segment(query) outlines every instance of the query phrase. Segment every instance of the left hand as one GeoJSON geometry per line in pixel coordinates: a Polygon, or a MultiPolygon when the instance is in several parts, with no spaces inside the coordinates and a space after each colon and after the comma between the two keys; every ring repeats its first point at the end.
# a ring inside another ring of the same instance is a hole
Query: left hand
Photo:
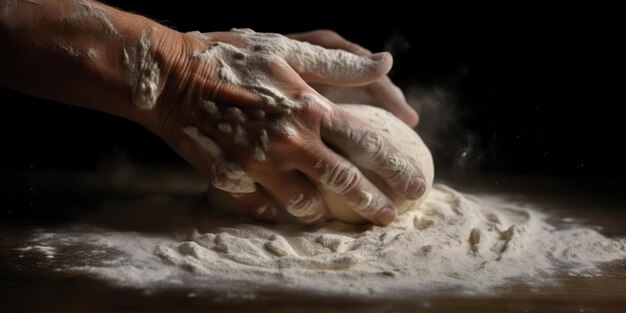
{"type": "MultiPolygon", "coordinates": [[[[418,124],[419,118],[418,114],[407,102],[402,91],[392,82],[388,76],[385,76],[372,83],[362,86],[335,86],[319,84],[309,84],[327,98],[335,103],[356,103],[367,104],[380,107],[389,111],[410,126],[414,127],[418,124]]],[[[360,56],[368,56],[372,55],[371,51],[347,40],[335,32],[330,30],[317,30],[309,32],[286,35],[293,39],[311,43],[329,49],[338,49],[347,51],[360,56]]]]}

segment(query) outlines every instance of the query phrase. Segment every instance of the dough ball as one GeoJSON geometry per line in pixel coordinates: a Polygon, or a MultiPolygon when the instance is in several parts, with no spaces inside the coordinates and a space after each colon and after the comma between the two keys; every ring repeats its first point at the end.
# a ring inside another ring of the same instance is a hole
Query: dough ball
{"type": "MultiPolygon", "coordinates": [[[[423,196],[415,200],[406,200],[388,188],[385,183],[370,171],[365,169],[360,169],[365,176],[391,199],[395,202],[398,208],[398,215],[413,209],[417,209],[432,187],[434,176],[434,167],[432,157],[429,150],[416,132],[388,111],[373,106],[353,104],[343,104],[339,106],[344,110],[361,119],[378,130],[381,136],[386,139],[421,169],[427,183],[427,190],[423,196]]],[[[337,197],[325,191],[318,183],[318,187],[330,211],[333,219],[355,224],[366,222],[337,197]]],[[[231,212],[244,212],[228,194],[209,186],[209,202],[212,207],[231,212]]]]}
{"type": "MultiPolygon", "coordinates": [[[[400,120],[391,113],[381,108],[366,105],[350,104],[342,104],[340,107],[351,114],[358,117],[377,130],[381,136],[393,145],[407,157],[411,159],[421,170],[427,182],[427,188],[425,194],[417,200],[406,200],[388,188],[384,181],[377,176],[371,171],[364,169],[360,169],[363,174],[392,200],[398,206],[398,215],[418,207],[431,189],[434,177],[434,167],[432,157],[429,150],[415,131],[400,120]]],[[[345,203],[331,193],[323,191],[323,188],[319,188],[330,211],[333,219],[351,223],[361,223],[365,221],[356,213],[347,207],[345,203]]]]}

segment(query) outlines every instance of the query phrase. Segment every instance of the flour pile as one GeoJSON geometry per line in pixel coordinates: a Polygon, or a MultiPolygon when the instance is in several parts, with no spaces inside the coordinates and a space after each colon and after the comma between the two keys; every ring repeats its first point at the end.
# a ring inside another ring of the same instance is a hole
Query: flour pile
{"type": "Polygon", "coordinates": [[[388,227],[356,226],[335,222],[314,228],[294,225],[276,225],[258,224],[212,210],[199,217],[185,213],[188,224],[168,234],[114,231],[82,225],[55,231],[43,230],[31,241],[30,246],[55,248],[44,251],[56,251],[60,259],[78,260],[77,264],[56,264],[60,271],[83,272],[122,285],[149,289],[167,287],[222,289],[232,292],[251,292],[258,288],[356,295],[406,295],[442,289],[466,292],[482,292],[511,283],[539,284],[550,282],[560,270],[570,274],[601,275],[597,264],[626,258],[626,240],[606,238],[592,229],[578,227],[559,231],[545,221],[547,217],[535,209],[496,197],[467,195],[437,183],[420,209],[406,212],[388,227]]]}

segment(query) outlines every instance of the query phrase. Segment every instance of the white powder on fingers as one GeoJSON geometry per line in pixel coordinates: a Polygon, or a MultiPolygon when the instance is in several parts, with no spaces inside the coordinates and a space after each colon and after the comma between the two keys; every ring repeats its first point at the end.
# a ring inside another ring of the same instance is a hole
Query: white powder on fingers
{"type": "Polygon", "coordinates": [[[311,218],[311,220],[315,220],[315,218],[320,217],[322,213],[324,213],[321,209],[323,208],[323,204],[320,198],[316,197],[311,197],[305,198],[304,194],[300,193],[293,196],[289,201],[287,207],[287,211],[292,215],[296,217],[303,218],[311,218]]]}
{"type": "Polygon", "coordinates": [[[353,81],[365,76],[368,76],[370,71],[377,66],[377,62],[370,58],[364,57],[339,49],[328,49],[304,41],[294,40],[280,34],[270,33],[257,33],[250,29],[232,29],[233,32],[239,33],[245,44],[248,49],[260,53],[271,54],[279,56],[285,60],[294,70],[302,75],[310,75],[322,80],[344,80],[353,81]]]}
{"type": "Polygon", "coordinates": [[[248,295],[259,288],[298,290],[309,293],[361,295],[382,297],[413,296],[436,290],[457,290],[464,293],[483,293],[505,285],[554,283],[559,273],[575,275],[603,275],[597,265],[626,258],[626,240],[608,238],[591,229],[579,226],[558,230],[547,222],[548,217],[536,208],[498,197],[466,195],[440,184],[435,185],[420,209],[409,210],[388,227],[357,226],[334,222],[314,228],[294,225],[276,225],[252,223],[211,210],[203,210],[202,217],[182,214],[195,223],[171,234],[156,235],[113,231],[83,226],[36,234],[29,246],[55,247],[54,251],[80,259],[97,256],[89,251],[108,250],[110,256],[100,254],[89,265],[67,266],[63,270],[97,276],[112,283],[141,288],[178,288],[224,290],[248,295]]]}
{"type": "Polygon", "coordinates": [[[184,127],[183,132],[191,138],[199,147],[204,150],[213,162],[212,166],[214,175],[212,179],[212,185],[221,190],[233,193],[250,193],[255,191],[256,187],[254,182],[245,172],[239,164],[225,160],[223,154],[221,147],[215,141],[204,135],[195,127],[184,127]]]}

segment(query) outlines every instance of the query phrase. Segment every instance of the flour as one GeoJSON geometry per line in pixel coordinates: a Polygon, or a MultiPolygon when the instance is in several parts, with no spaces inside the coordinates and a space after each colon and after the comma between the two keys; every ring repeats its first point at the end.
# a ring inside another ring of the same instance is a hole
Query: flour
{"type": "MultiPolygon", "coordinates": [[[[547,217],[536,208],[497,197],[467,195],[437,183],[419,209],[409,210],[388,227],[357,226],[334,222],[313,228],[304,226],[259,224],[212,210],[195,213],[177,208],[176,212],[187,221],[169,235],[114,231],[78,225],[69,228],[43,232],[35,236],[30,245],[56,247],[56,251],[85,263],[69,266],[56,262],[62,271],[77,272],[95,276],[113,283],[138,288],[188,288],[195,291],[204,288],[248,295],[259,288],[270,288],[274,290],[297,290],[312,294],[316,293],[389,297],[417,295],[442,289],[473,293],[492,291],[497,287],[513,284],[553,284],[557,274],[566,271],[572,275],[601,275],[598,264],[626,258],[626,240],[606,238],[592,229],[577,226],[560,230],[546,223],[547,217]]],[[[128,212],[129,208],[120,207],[118,212],[128,212]]],[[[155,208],[147,205],[144,209],[148,212],[155,208]]]]}
{"type": "Polygon", "coordinates": [[[310,221],[318,221],[326,213],[326,211],[318,209],[324,206],[320,197],[311,197],[305,199],[304,194],[300,193],[295,195],[290,199],[286,209],[292,215],[296,217],[310,221]]]}
{"type": "MultiPolygon", "coordinates": [[[[362,84],[382,73],[386,73],[391,68],[391,56],[387,53],[376,54],[369,57],[363,57],[338,49],[327,49],[305,42],[290,39],[279,34],[267,33],[257,33],[249,29],[232,29],[232,33],[236,33],[244,46],[240,48],[227,43],[210,41],[210,35],[206,35],[196,31],[187,33],[209,44],[205,51],[195,52],[194,57],[218,61],[219,67],[218,73],[220,78],[229,83],[249,89],[259,95],[268,105],[286,110],[298,107],[302,105],[284,94],[273,78],[262,75],[272,67],[289,66],[309,81],[321,80],[327,83],[338,82],[343,82],[347,84],[362,84]]],[[[303,97],[316,97],[306,93],[303,97]]],[[[315,103],[325,105],[322,100],[315,103]]]]}
{"type": "Polygon", "coordinates": [[[257,33],[250,29],[233,29],[232,31],[238,33],[248,48],[253,51],[282,57],[296,72],[312,80],[323,80],[328,83],[336,83],[342,81],[350,81],[354,84],[358,84],[362,78],[372,77],[373,72],[387,72],[391,66],[390,62],[381,68],[380,61],[390,61],[389,53],[379,53],[368,57],[364,57],[338,49],[327,49],[303,41],[293,40],[279,34],[267,33],[257,33]]]}
{"type": "Polygon", "coordinates": [[[200,133],[198,129],[190,126],[182,130],[203,149],[211,159],[213,171],[213,178],[211,182],[214,187],[221,190],[233,193],[253,193],[256,189],[255,184],[239,164],[225,160],[220,146],[210,138],[200,133]]]}
{"type": "Polygon", "coordinates": [[[66,53],[67,55],[72,57],[79,58],[96,59],[98,54],[97,50],[93,48],[88,48],[86,52],[84,52],[80,50],[69,45],[63,44],[64,43],[59,43],[58,45],[60,49],[66,53]]]}
{"type": "Polygon", "coordinates": [[[107,11],[102,8],[96,3],[85,0],[74,0],[75,9],[76,10],[69,15],[60,19],[67,22],[72,22],[78,20],[93,19],[103,27],[107,33],[107,34],[119,37],[121,36],[114,26],[108,19],[109,15],[107,11]]]}
{"type": "MultiPolygon", "coordinates": [[[[240,108],[217,104],[205,109],[222,134],[230,136],[235,144],[248,150],[254,160],[265,161],[270,147],[270,136],[276,141],[302,134],[294,129],[294,123],[298,123],[300,119],[289,116],[307,116],[306,108],[316,112],[323,108],[323,120],[320,126],[322,141],[337,147],[338,152],[366,169],[376,172],[398,194],[414,200],[424,194],[427,188],[425,178],[413,174],[418,173],[416,164],[403,157],[373,130],[338,113],[335,106],[313,92],[295,92],[284,84],[296,74],[308,81],[320,80],[345,84],[355,84],[371,82],[389,71],[392,62],[390,56],[384,53],[365,58],[339,49],[327,49],[304,42],[293,40],[279,34],[257,33],[249,29],[233,29],[230,33],[233,42],[229,43],[212,40],[212,35],[195,32],[187,33],[204,43],[204,47],[192,53],[191,58],[199,63],[208,62],[214,66],[218,78],[224,82],[250,91],[258,96],[260,101],[256,104],[261,110],[273,113],[273,120],[269,123],[262,121],[260,129],[250,129],[247,115],[240,108]]],[[[391,221],[395,215],[391,202],[374,190],[372,185],[364,180],[352,163],[340,161],[341,157],[325,154],[315,173],[306,173],[320,180],[325,188],[350,206],[350,212],[359,212],[361,218],[375,220],[379,223],[391,221]],[[351,192],[355,189],[364,190],[360,193],[351,192]]],[[[207,102],[214,104],[211,99],[200,98],[197,105],[203,107],[207,102]]]]}
{"type": "Polygon", "coordinates": [[[122,62],[129,72],[129,78],[132,95],[132,99],[134,104],[141,109],[148,110],[152,109],[156,104],[161,92],[162,86],[160,86],[160,68],[158,63],[154,58],[150,51],[150,41],[147,34],[143,32],[136,43],[128,48],[123,48],[122,53],[122,62]]]}
{"type": "Polygon", "coordinates": [[[51,246],[34,245],[32,246],[28,246],[16,249],[19,251],[25,252],[30,251],[36,251],[41,253],[45,255],[45,257],[50,259],[55,257],[56,248],[51,246]]]}

